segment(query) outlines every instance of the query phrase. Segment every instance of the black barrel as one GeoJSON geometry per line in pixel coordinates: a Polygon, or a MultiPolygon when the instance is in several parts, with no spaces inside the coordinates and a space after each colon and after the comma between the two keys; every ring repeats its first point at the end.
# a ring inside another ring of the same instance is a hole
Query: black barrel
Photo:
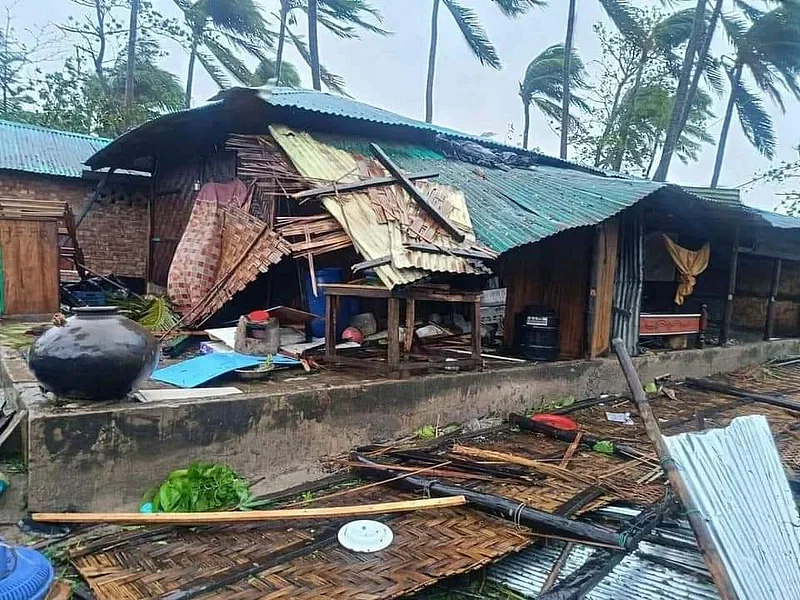
{"type": "Polygon", "coordinates": [[[515,315],[517,349],[520,355],[528,360],[539,361],[552,361],[557,358],[559,351],[559,318],[555,311],[547,307],[529,306],[515,315]]]}

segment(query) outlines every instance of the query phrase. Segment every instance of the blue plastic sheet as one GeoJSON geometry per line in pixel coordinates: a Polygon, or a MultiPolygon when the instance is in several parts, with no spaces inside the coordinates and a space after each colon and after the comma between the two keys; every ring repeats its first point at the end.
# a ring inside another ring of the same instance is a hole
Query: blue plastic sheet
{"type": "Polygon", "coordinates": [[[238,369],[256,366],[265,362],[265,358],[245,355],[234,352],[227,353],[213,353],[200,356],[154,371],[151,379],[184,388],[194,388],[222,375],[238,369]]]}

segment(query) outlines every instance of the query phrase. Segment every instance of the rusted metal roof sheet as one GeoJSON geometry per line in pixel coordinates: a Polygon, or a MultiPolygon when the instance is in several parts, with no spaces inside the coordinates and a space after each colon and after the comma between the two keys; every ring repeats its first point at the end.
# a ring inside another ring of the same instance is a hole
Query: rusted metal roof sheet
{"type": "Polygon", "coordinates": [[[728,427],[697,433],[686,433],[664,438],[670,453],[677,465],[691,497],[706,523],[735,593],[743,600],[796,600],[800,586],[800,517],[766,418],[760,414],[735,418],[728,427]]]}
{"type": "MultiPolygon", "coordinates": [[[[442,248],[443,252],[425,252],[409,250],[405,245],[409,241],[405,226],[395,219],[380,220],[373,203],[381,197],[369,191],[323,197],[323,203],[327,211],[336,218],[351,238],[357,250],[367,261],[391,256],[391,264],[376,267],[376,273],[384,284],[390,287],[412,283],[432,272],[477,274],[485,271],[467,259],[449,254],[447,250],[462,246],[444,233],[435,239],[435,245],[442,248]]],[[[357,181],[363,177],[364,159],[360,161],[349,151],[323,143],[308,133],[297,131],[281,126],[275,126],[270,128],[273,136],[301,174],[313,180],[342,182],[357,181]]],[[[437,183],[420,183],[422,191],[452,207],[448,217],[466,236],[465,242],[468,246],[475,243],[475,236],[472,230],[469,214],[463,192],[437,183]]],[[[398,186],[388,186],[381,189],[381,194],[390,194],[409,214],[417,208],[409,195],[398,186]]]]}

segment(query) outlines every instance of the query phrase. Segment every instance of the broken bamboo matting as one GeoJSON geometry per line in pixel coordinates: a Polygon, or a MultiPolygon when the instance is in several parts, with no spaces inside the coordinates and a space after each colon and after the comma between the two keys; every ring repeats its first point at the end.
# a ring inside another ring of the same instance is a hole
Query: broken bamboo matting
{"type": "MultiPolygon", "coordinates": [[[[525,547],[533,540],[528,533],[512,524],[466,508],[457,508],[407,514],[383,519],[394,531],[395,539],[389,548],[376,554],[357,554],[341,548],[335,538],[336,529],[345,521],[314,522],[312,526],[298,527],[293,523],[189,529],[165,528],[114,533],[71,549],[73,563],[100,600],[137,600],[168,597],[173,592],[197,589],[258,564],[267,566],[262,570],[247,574],[228,584],[190,597],[253,600],[332,598],[368,600],[406,595],[446,577],[478,568],[495,559],[525,547]]],[[[385,489],[374,489],[357,496],[362,502],[408,499],[412,496],[385,489]]],[[[343,496],[341,503],[352,502],[353,497],[343,496]]]]}

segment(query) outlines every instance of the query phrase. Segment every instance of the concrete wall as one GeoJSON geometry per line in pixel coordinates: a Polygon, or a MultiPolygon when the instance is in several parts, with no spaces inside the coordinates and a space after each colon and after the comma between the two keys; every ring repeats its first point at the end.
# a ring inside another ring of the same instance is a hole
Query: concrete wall
{"type": "MultiPolygon", "coordinates": [[[[78,230],[78,239],[89,268],[102,274],[109,274],[146,279],[147,271],[149,214],[147,195],[138,192],[123,189],[116,185],[110,185],[85,218],[78,230]]],[[[58,199],[67,201],[74,213],[78,213],[93,191],[95,182],[79,179],[0,170],[0,198],[58,199]]]]}
{"type": "MultiPolygon", "coordinates": [[[[29,415],[25,429],[30,510],[118,510],[135,508],[142,493],[172,471],[198,459],[226,463],[248,477],[265,478],[268,489],[279,489],[321,476],[318,459],[346,451],[356,445],[399,437],[427,423],[461,421],[492,413],[504,415],[569,395],[582,399],[606,392],[619,393],[628,389],[614,358],[527,366],[477,373],[448,374],[407,380],[348,385],[276,395],[250,394],[177,403],[125,404],[96,407],[54,407],[40,393],[21,359],[6,349],[0,374],[9,400],[28,407],[29,415]]],[[[636,358],[636,364],[644,382],[669,372],[675,377],[704,376],[757,364],[776,356],[800,353],[800,341],[786,340],[738,347],[674,352],[636,358]]]]}

